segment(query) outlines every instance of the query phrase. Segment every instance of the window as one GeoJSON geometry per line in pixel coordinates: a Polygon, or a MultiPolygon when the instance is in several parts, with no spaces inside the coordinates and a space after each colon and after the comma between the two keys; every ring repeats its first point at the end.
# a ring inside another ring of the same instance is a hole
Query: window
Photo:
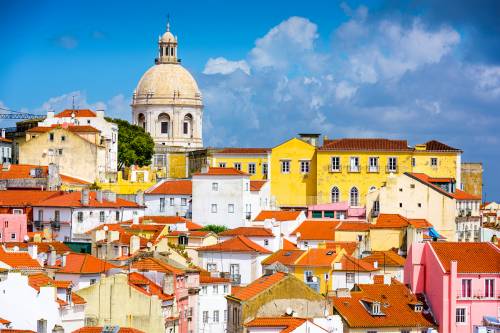
{"type": "Polygon", "coordinates": [[[403,206],[403,205],[400,201],[399,206],[401,209],[403,206]]]}
{"type": "Polygon", "coordinates": [[[17,235],[15,234],[17,233],[11,233],[11,240],[15,240],[17,235]]]}
{"type": "Polygon", "coordinates": [[[290,161],[288,160],[282,160],[281,162],[280,160],[281,166],[281,173],[290,173],[290,161]]]}
{"type": "Polygon", "coordinates": [[[430,158],[430,163],[432,167],[437,167],[438,165],[438,159],[436,158],[430,158]]]}
{"type": "Polygon", "coordinates": [[[241,163],[237,162],[238,163],[234,163],[234,168],[237,170],[241,171],[241,163]]]}
{"type": "Polygon", "coordinates": [[[213,288],[213,294],[218,294],[218,285],[213,285],[212,290],[213,288]]]}
{"type": "Polygon", "coordinates": [[[410,330],[401,330],[401,333],[410,333],[410,330]]]}
{"type": "Polygon", "coordinates": [[[331,165],[330,170],[333,172],[337,172],[341,170],[340,161],[340,157],[336,156],[335,157],[331,157],[331,165]]]}
{"type": "Polygon", "coordinates": [[[219,321],[219,310],[214,310],[213,313],[213,321],[214,323],[218,323],[219,321]]]}
{"type": "Polygon", "coordinates": [[[372,314],[379,315],[377,314],[381,314],[380,303],[378,302],[373,302],[371,306],[372,312],[372,314]]]}
{"type": "Polygon", "coordinates": [[[417,205],[420,209],[422,206],[422,204],[421,203],[417,203],[417,205]]]}
{"type": "Polygon", "coordinates": [[[207,294],[208,287],[206,286],[202,286],[201,289],[201,293],[203,294],[207,294]]]}
{"type": "Polygon", "coordinates": [[[54,220],[56,221],[60,221],[60,211],[58,210],[57,209],[54,213],[54,220]]]}
{"type": "Polygon", "coordinates": [[[310,169],[310,161],[306,160],[304,161],[300,161],[300,171],[302,174],[306,174],[309,173],[310,169]]]}
{"type": "Polygon", "coordinates": [[[379,158],[377,157],[369,157],[369,165],[368,172],[377,172],[379,171],[378,167],[379,163],[378,162],[379,158]]]}
{"type": "Polygon", "coordinates": [[[456,323],[466,323],[466,308],[456,308],[456,323]]]}
{"type": "Polygon", "coordinates": [[[174,206],[174,200],[175,202],[174,198],[170,198],[169,201],[170,206],[174,206]]]}
{"type": "Polygon", "coordinates": [[[353,273],[347,272],[346,275],[346,282],[349,283],[354,283],[355,281],[355,274],[353,273]]]}
{"type": "Polygon", "coordinates": [[[218,191],[218,183],[214,183],[216,182],[212,183],[212,191],[218,191]]]}
{"type": "Polygon", "coordinates": [[[359,157],[350,157],[350,172],[358,172],[360,171],[359,164],[359,157]]]}
{"type": "Polygon", "coordinates": [[[338,187],[334,186],[331,191],[331,201],[332,203],[336,203],[340,201],[340,193],[338,187]]]}
{"type": "Polygon", "coordinates": [[[212,272],[216,272],[217,270],[217,264],[215,263],[207,263],[207,271],[212,272]]]}
{"type": "Polygon", "coordinates": [[[62,136],[61,137],[61,141],[64,142],[66,138],[64,135],[62,136]]]}
{"type": "Polygon", "coordinates": [[[411,166],[414,167],[416,166],[416,160],[413,156],[411,159],[411,166]]]}
{"type": "Polygon", "coordinates": [[[254,175],[256,172],[256,164],[254,163],[249,163],[248,166],[248,172],[250,175],[254,175]]]}
{"type": "Polygon", "coordinates": [[[212,204],[211,207],[211,212],[213,213],[217,213],[217,204],[212,204]]]}
{"type": "Polygon", "coordinates": [[[83,212],[77,212],[77,221],[79,222],[83,222],[83,212]]]}
{"type": "Polygon", "coordinates": [[[115,220],[118,221],[120,220],[120,212],[119,211],[115,211],[115,220]]]}
{"type": "Polygon", "coordinates": [[[186,206],[187,204],[187,199],[185,198],[181,198],[181,206],[186,206]]]}
{"type": "Polygon", "coordinates": [[[313,282],[313,272],[311,271],[307,270],[305,271],[304,272],[304,281],[307,282],[313,282]]]}
{"type": "Polygon", "coordinates": [[[264,245],[267,246],[269,245],[269,240],[267,239],[264,240],[264,245]]]}
{"type": "Polygon", "coordinates": [[[357,188],[356,187],[352,187],[350,193],[350,206],[358,206],[359,204],[359,192],[357,188]]]}
{"type": "Polygon", "coordinates": [[[268,164],[266,163],[262,163],[262,173],[263,175],[267,175],[268,173],[268,164]]]}
{"type": "Polygon", "coordinates": [[[9,224],[8,221],[5,221],[4,223],[4,227],[7,228],[8,228],[9,224]]]}
{"type": "Polygon", "coordinates": [[[160,212],[164,212],[165,210],[165,198],[160,198],[160,206],[159,208],[160,212]]]}
{"type": "Polygon", "coordinates": [[[23,210],[21,209],[13,209],[12,212],[14,214],[23,214],[23,210]]]}
{"type": "Polygon", "coordinates": [[[228,213],[234,213],[234,204],[228,204],[228,213]]]}
{"type": "Polygon", "coordinates": [[[186,121],[184,121],[183,124],[183,134],[187,135],[189,131],[189,123],[186,121]]]}
{"type": "Polygon", "coordinates": [[[58,149],[57,151],[59,156],[60,154],[60,157],[63,153],[63,149],[58,149]]]}
{"type": "Polygon", "coordinates": [[[377,216],[380,211],[380,204],[378,200],[377,200],[373,202],[373,213],[377,216]]]}
{"type": "Polygon", "coordinates": [[[38,213],[38,221],[43,221],[43,210],[39,210],[38,213]]]}
{"type": "Polygon", "coordinates": [[[188,237],[185,235],[180,235],[178,238],[178,244],[181,245],[188,245],[189,241],[188,237]]]}
{"type": "Polygon", "coordinates": [[[99,219],[101,223],[105,221],[105,213],[104,211],[100,211],[99,219]]]}
{"type": "Polygon", "coordinates": [[[49,139],[50,141],[54,141],[54,133],[49,133],[49,139]]]}
{"type": "Polygon", "coordinates": [[[229,291],[228,292],[229,288],[228,285],[224,285],[223,288],[224,295],[225,293],[226,295],[229,291]]]}
{"type": "Polygon", "coordinates": [[[494,279],[485,279],[485,294],[484,296],[488,298],[493,298],[494,296],[494,279]]]}
{"type": "Polygon", "coordinates": [[[203,323],[208,323],[208,311],[203,311],[203,323]]]}
{"type": "Polygon", "coordinates": [[[164,134],[168,134],[169,124],[168,122],[164,121],[162,122],[161,123],[161,133],[164,134]]]}
{"type": "Polygon", "coordinates": [[[388,160],[387,171],[390,172],[397,172],[397,158],[395,157],[389,157],[388,160]]]}
{"type": "Polygon", "coordinates": [[[470,298],[472,295],[471,284],[472,286],[472,280],[470,279],[462,279],[461,283],[462,287],[462,291],[461,294],[462,298],[470,298]]]}
{"type": "Polygon", "coordinates": [[[228,312],[227,310],[224,310],[224,322],[227,322],[228,312]]]}
{"type": "Polygon", "coordinates": [[[220,164],[219,162],[219,167],[222,168],[226,168],[226,163],[225,162],[221,162],[220,164]]]}
{"type": "Polygon", "coordinates": [[[96,279],[95,278],[91,278],[93,279],[90,279],[90,285],[92,285],[96,283],[96,279]]]}

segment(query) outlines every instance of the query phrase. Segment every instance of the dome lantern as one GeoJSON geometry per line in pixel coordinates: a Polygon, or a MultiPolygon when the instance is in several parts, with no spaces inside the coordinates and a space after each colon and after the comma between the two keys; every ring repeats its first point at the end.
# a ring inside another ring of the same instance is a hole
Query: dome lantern
{"type": "Polygon", "coordinates": [[[159,44],[158,53],[158,57],[156,60],[156,64],[174,63],[178,63],[177,54],[177,38],[171,33],[170,28],[170,22],[168,18],[166,27],[166,31],[159,39],[158,46],[159,44]]]}

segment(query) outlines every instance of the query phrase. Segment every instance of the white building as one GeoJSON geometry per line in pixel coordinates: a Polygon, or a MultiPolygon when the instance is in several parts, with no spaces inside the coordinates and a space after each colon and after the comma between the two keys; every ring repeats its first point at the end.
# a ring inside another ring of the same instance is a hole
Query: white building
{"type": "Polygon", "coordinates": [[[146,215],[155,216],[175,216],[190,217],[191,213],[192,184],[192,180],[162,180],[147,190],[144,193],[146,209],[146,215]]]}
{"type": "Polygon", "coordinates": [[[277,236],[282,235],[287,238],[292,234],[295,229],[305,221],[306,217],[304,211],[288,211],[272,210],[268,210],[263,209],[259,213],[253,220],[251,223],[252,226],[260,226],[273,229],[273,233],[277,236]]]}
{"type": "Polygon", "coordinates": [[[38,123],[38,126],[46,127],[50,127],[53,125],[58,125],[69,124],[79,126],[91,126],[99,130],[103,140],[102,144],[106,147],[106,154],[105,173],[116,173],[118,164],[118,125],[107,121],[104,117],[104,111],[100,110],[94,111],[86,109],[78,110],[68,109],[56,114],[52,111],[47,111],[47,116],[43,121],[38,123]]]}
{"type": "Polygon", "coordinates": [[[198,333],[212,333],[225,332],[226,330],[228,317],[226,296],[231,294],[231,287],[230,280],[226,278],[214,277],[203,272],[200,275],[200,291],[198,295],[198,333]]]}
{"type": "Polygon", "coordinates": [[[5,129],[1,129],[0,144],[0,163],[12,163],[12,140],[6,139],[5,136],[5,129]]]}
{"type": "Polygon", "coordinates": [[[5,280],[0,282],[0,303],[5,306],[0,306],[0,317],[7,318],[11,323],[11,328],[36,331],[40,332],[38,329],[41,325],[46,328],[45,332],[50,332],[56,324],[62,326],[66,332],[71,332],[83,326],[84,326],[85,308],[85,301],[80,297],[71,292],[71,283],[68,281],[55,281],[43,274],[36,274],[29,277],[18,272],[10,272],[5,280]]]}
{"type": "Polygon", "coordinates": [[[217,244],[203,247],[197,249],[198,253],[198,261],[202,268],[214,274],[218,273],[223,276],[227,276],[231,279],[231,283],[237,285],[245,285],[250,283],[258,278],[262,275],[261,262],[272,252],[242,236],[237,236],[217,244]]]}
{"type": "Polygon", "coordinates": [[[44,230],[52,233],[54,239],[60,241],[72,241],[82,239],[86,239],[90,236],[85,234],[86,232],[97,227],[102,224],[116,223],[133,219],[135,217],[139,217],[144,216],[145,207],[133,202],[116,197],[115,193],[107,191],[99,191],[91,192],[87,190],[83,190],[80,192],[72,192],[66,193],[38,202],[33,208],[34,229],[39,230],[44,230]]]}
{"type": "Polygon", "coordinates": [[[251,187],[250,176],[233,168],[208,168],[199,173],[193,175],[193,201],[192,210],[193,220],[203,225],[213,224],[224,225],[230,228],[234,228],[249,225],[249,223],[261,210],[263,205],[269,204],[269,191],[267,183],[254,191],[251,191],[251,187]]]}

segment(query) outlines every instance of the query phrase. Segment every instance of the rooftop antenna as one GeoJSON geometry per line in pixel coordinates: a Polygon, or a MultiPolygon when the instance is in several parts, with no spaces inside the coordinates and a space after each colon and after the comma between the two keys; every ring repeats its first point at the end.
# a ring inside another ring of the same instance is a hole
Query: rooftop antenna
{"type": "Polygon", "coordinates": [[[72,110],[75,110],[75,95],[72,95],[72,110]]]}

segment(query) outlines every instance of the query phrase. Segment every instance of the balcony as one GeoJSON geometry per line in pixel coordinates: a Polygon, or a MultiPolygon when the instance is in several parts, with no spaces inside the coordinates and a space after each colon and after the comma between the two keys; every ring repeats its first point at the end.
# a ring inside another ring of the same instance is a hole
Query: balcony
{"type": "Polygon", "coordinates": [[[34,221],[33,223],[35,228],[38,229],[42,229],[43,227],[43,222],[41,221],[34,221]]]}
{"type": "Polygon", "coordinates": [[[386,173],[397,173],[398,171],[398,166],[396,165],[387,165],[386,168],[386,173]]]}
{"type": "Polygon", "coordinates": [[[60,229],[60,221],[51,221],[50,224],[52,229],[56,231],[59,231],[60,229]]]}
{"type": "Polygon", "coordinates": [[[368,168],[367,169],[366,172],[369,173],[379,173],[380,170],[378,165],[370,165],[366,167],[368,168]]]}
{"type": "Polygon", "coordinates": [[[241,283],[241,275],[239,274],[231,274],[230,277],[230,281],[232,285],[240,285],[241,283]]]}
{"type": "Polygon", "coordinates": [[[331,165],[333,164],[329,165],[329,172],[332,173],[338,173],[342,172],[342,166],[340,165],[331,165]]]}
{"type": "Polygon", "coordinates": [[[361,166],[359,165],[349,165],[348,172],[351,173],[360,173],[361,171],[361,166]]]}
{"type": "Polygon", "coordinates": [[[246,212],[245,214],[245,218],[248,220],[252,219],[251,218],[251,212],[246,212]]]}
{"type": "Polygon", "coordinates": [[[456,295],[457,300],[496,300],[494,299],[500,300],[500,290],[493,291],[493,290],[488,293],[483,289],[473,289],[469,294],[461,292],[463,291],[461,290],[457,290],[457,297],[456,295]]]}

